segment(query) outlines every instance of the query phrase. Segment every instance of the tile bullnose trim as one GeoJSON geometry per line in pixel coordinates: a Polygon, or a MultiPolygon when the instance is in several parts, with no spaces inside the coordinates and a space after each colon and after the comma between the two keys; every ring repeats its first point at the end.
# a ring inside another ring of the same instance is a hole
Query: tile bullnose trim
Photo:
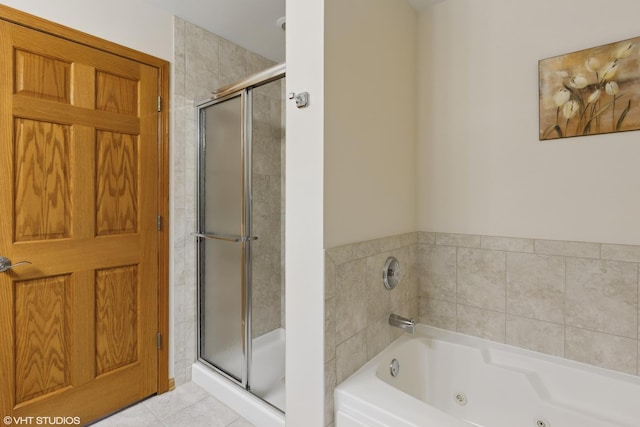
{"type": "Polygon", "coordinates": [[[405,247],[411,247],[418,244],[418,232],[410,232],[368,240],[356,242],[326,249],[326,253],[336,266],[349,262],[370,257],[379,254],[395,251],[405,247]]]}
{"type": "Polygon", "coordinates": [[[619,261],[640,263],[640,246],[631,245],[613,244],[601,243],[601,258],[605,260],[619,261]]]}
{"type": "Polygon", "coordinates": [[[479,235],[460,234],[452,233],[444,233],[436,232],[435,235],[436,245],[445,246],[450,246],[472,248],[481,248],[481,236],[479,235]]]}
{"type": "Polygon", "coordinates": [[[486,249],[497,250],[509,252],[534,253],[535,251],[535,246],[534,239],[512,237],[490,236],[481,236],[481,248],[486,249]]]}
{"type": "Polygon", "coordinates": [[[487,249],[511,252],[534,253],[544,255],[551,255],[581,258],[601,259],[640,263],[640,245],[629,244],[548,239],[540,239],[531,237],[503,236],[476,234],[448,233],[419,230],[418,235],[418,244],[428,244],[442,246],[449,246],[487,249]]]}
{"type": "Polygon", "coordinates": [[[419,231],[417,237],[417,243],[420,244],[431,244],[431,245],[435,244],[435,232],[431,232],[419,231]]]}
{"type": "Polygon", "coordinates": [[[343,264],[352,260],[353,258],[353,245],[344,245],[328,249],[325,251],[328,256],[333,262],[337,266],[343,264]]]}
{"type": "Polygon", "coordinates": [[[582,258],[599,259],[601,243],[586,242],[536,239],[535,242],[535,253],[539,254],[564,256],[582,258]]]}

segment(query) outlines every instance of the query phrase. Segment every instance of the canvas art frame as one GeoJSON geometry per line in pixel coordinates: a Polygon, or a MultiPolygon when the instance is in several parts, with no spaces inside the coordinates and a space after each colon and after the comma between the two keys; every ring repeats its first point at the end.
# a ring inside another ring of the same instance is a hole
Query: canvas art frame
{"type": "Polygon", "coordinates": [[[636,130],[640,129],[640,37],[629,39],[540,60],[538,64],[539,84],[539,140],[546,140],[636,130]]]}

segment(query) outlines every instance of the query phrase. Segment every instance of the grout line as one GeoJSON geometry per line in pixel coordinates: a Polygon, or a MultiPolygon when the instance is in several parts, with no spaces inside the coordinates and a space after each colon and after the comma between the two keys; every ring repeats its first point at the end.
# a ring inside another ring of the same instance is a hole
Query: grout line
{"type": "Polygon", "coordinates": [[[567,341],[566,337],[567,325],[567,271],[568,270],[567,265],[567,258],[565,255],[564,260],[564,289],[563,312],[563,357],[566,357],[567,351],[567,341]]]}
{"type": "Polygon", "coordinates": [[[458,300],[458,249],[456,246],[455,251],[455,282],[454,280],[455,290],[454,295],[456,315],[455,316],[455,320],[454,329],[457,333],[459,330],[459,323],[458,300]]]}
{"type": "Polygon", "coordinates": [[[583,331],[592,332],[592,333],[606,336],[611,337],[627,340],[637,341],[637,339],[632,337],[622,335],[608,332],[605,332],[591,328],[585,327],[581,327],[569,325],[565,325],[565,329],[570,328],[583,331]]]}
{"type": "Polygon", "coordinates": [[[504,312],[505,316],[504,329],[504,342],[507,343],[507,310],[508,312],[507,303],[507,298],[508,288],[507,284],[508,278],[508,270],[507,272],[508,264],[507,260],[508,256],[508,252],[505,252],[504,255],[504,312]]]}

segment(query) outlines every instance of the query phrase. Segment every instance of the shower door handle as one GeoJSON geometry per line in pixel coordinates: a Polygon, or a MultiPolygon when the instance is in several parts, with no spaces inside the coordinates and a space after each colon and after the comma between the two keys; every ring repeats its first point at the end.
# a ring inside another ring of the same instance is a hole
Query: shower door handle
{"type": "Polygon", "coordinates": [[[218,234],[206,233],[202,233],[195,232],[193,235],[200,238],[208,239],[212,239],[226,241],[235,243],[239,243],[247,241],[256,240],[259,238],[255,237],[247,237],[234,235],[218,234]]]}

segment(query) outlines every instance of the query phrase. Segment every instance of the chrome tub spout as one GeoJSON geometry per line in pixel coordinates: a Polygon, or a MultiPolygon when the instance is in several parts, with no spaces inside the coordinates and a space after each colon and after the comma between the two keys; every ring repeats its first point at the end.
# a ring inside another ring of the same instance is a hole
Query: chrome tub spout
{"type": "Polygon", "coordinates": [[[415,332],[415,320],[403,317],[394,313],[390,313],[388,321],[389,325],[397,327],[403,329],[412,334],[415,332]]]}

